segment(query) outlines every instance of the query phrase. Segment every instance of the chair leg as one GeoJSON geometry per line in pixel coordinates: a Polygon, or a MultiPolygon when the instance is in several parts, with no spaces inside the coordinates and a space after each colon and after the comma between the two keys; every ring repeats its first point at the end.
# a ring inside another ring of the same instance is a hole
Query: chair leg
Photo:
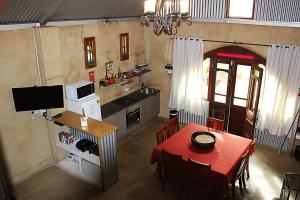
{"type": "Polygon", "coordinates": [[[251,178],[250,177],[249,170],[249,160],[248,162],[245,169],[246,169],[247,179],[251,178]]]}
{"type": "Polygon", "coordinates": [[[242,194],[243,191],[242,178],[241,176],[238,181],[239,183],[239,187],[242,194]]]}
{"type": "Polygon", "coordinates": [[[164,192],[165,186],[165,181],[166,180],[162,179],[162,184],[161,191],[164,192]]]}
{"type": "Polygon", "coordinates": [[[162,184],[161,191],[164,192],[166,181],[167,178],[166,177],[165,173],[162,174],[162,180],[161,178],[162,184]]]}
{"type": "Polygon", "coordinates": [[[157,176],[159,180],[160,182],[162,178],[161,173],[161,167],[159,163],[157,163],[156,170],[157,176]]]}
{"type": "Polygon", "coordinates": [[[231,184],[232,188],[231,186],[232,196],[232,200],[235,200],[235,182],[232,182],[231,184]]]}
{"type": "Polygon", "coordinates": [[[191,189],[192,185],[189,181],[188,183],[187,186],[188,184],[187,193],[187,200],[191,199],[190,198],[191,189]]]}
{"type": "Polygon", "coordinates": [[[243,172],[242,176],[241,176],[244,189],[246,189],[246,187],[245,176],[243,172]]]}
{"type": "Polygon", "coordinates": [[[177,199],[180,200],[181,196],[182,186],[182,182],[180,179],[178,183],[177,182],[178,188],[178,195],[177,199]]]}

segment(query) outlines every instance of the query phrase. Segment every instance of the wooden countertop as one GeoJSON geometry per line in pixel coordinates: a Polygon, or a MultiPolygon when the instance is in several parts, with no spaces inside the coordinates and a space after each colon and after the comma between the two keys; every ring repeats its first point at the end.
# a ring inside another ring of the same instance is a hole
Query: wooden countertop
{"type": "Polygon", "coordinates": [[[69,111],[66,111],[60,114],[62,115],[58,117],[52,117],[53,121],[67,126],[89,134],[97,137],[101,138],[117,130],[118,128],[117,126],[100,121],[92,119],[93,118],[88,118],[88,126],[86,127],[82,127],[80,121],[80,117],[81,119],[82,115],[69,111]]]}

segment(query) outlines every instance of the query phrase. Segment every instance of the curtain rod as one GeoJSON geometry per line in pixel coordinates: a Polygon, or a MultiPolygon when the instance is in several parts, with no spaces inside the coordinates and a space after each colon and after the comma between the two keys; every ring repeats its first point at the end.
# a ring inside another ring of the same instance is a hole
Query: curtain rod
{"type": "MultiPolygon", "coordinates": [[[[273,45],[263,44],[251,43],[235,42],[226,41],[214,40],[208,40],[204,39],[201,41],[208,42],[212,42],[221,43],[236,44],[250,45],[259,46],[270,47],[273,45]]],[[[178,37],[180,39],[188,39],[186,38],[178,37]]],[[[170,39],[174,39],[177,38],[177,37],[173,37],[170,39]]],[[[190,38],[190,40],[194,40],[194,38],[190,38]]],[[[200,40],[198,39],[197,39],[195,40],[200,40]]]]}
{"type": "Polygon", "coordinates": [[[265,44],[251,43],[236,42],[223,41],[215,40],[203,40],[201,41],[209,42],[224,43],[232,44],[236,44],[251,45],[258,46],[271,47],[272,45],[265,44]]]}

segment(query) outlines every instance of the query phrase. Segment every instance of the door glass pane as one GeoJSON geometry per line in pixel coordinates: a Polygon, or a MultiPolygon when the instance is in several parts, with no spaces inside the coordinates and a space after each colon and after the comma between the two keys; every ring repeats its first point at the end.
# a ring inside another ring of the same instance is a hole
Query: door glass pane
{"type": "Polygon", "coordinates": [[[236,81],[235,88],[234,97],[237,97],[247,99],[248,88],[249,84],[249,80],[250,76],[251,66],[245,65],[237,65],[236,81]]]}
{"type": "Polygon", "coordinates": [[[246,107],[246,104],[247,100],[234,98],[234,100],[233,104],[239,106],[246,107]]]}
{"type": "Polygon", "coordinates": [[[260,72],[258,70],[254,70],[253,75],[258,78],[260,77],[260,72]]]}
{"type": "Polygon", "coordinates": [[[215,94],[214,96],[214,100],[215,102],[226,103],[226,96],[219,95],[215,94]]]}
{"type": "Polygon", "coordinates": [[[217,63],[217,68],[220,69],[229,70],[229,64],[225,63],[217,63]]]}
{"type": "Polygon", "coordinates": [[[253,82],[252,91],[252,95],[251,95],[252,97],[250,107],[251,110],[254,110],[255,109],[256,99],[257,99],[258,81],[254,79],[253,82]]]}
{"type": "Polygon", "coordinates": [[[216,80],[215,89],[215,93],[226,95],[227,93],[228,76],[228,73],[223,71],[217,71],[216,74],[216,80]]]}
{"type": "Polygon", "coordinates": [[[203,74],[202,85],[203,83],[202,90],[202,97],[205,99],[209,98],[208,97],[208,92],[209,76],[209,72],[210,62],[210,58],[208,58],[203,61],[203,74]]]}

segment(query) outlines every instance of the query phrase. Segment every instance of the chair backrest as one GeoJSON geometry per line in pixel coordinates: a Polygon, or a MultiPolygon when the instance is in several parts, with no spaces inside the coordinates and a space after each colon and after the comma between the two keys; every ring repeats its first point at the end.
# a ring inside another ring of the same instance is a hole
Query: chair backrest
{"type": "Polygon", "coordinates": [[[236,180],[243,174],[246,163],[249,157],[249,151],[247,148],[247,151],[241,156],[238,168],[236,169],[238,169],[236,173],[235,178],[236,180]]]}
{"type": "Polygon", "coordinates": [[[163,175],[167,177],[170,176],[172,176],[181,177],[182,173],[182,156],[180,155],[173,154],[163,149],[162,151],[163,161],[163,175]]]}
{"type": "Polygon", "coordinates": [[[208,117],[207,122],[207,127],[208,127],[212,128],[216,130],[223,131],[224,129],[224,120],[222,120],[214,118],[208,117]]]}
{"type": "Polygon", "coordinates": [[[165,141],[166,139],[167,141],[168,135],[168,128],[169,127],[165,126],[164,127],[159,129],[156,131],[156,135],[157,145],[158,145],[165,141]]]}
{"type": "Polygon", "coordinates": [[[211,165],[209,164],[202,163],[195,161],[191,159],[188,159],[188,163],[187,176],[190,181],[193,181],[203,183],[208,183],[208,182],[210,179],[211,169],[211,165]]]}
{"type": "Polygon", "coordinates": [[[168,137],[172,136],[173,135],[177,132],[179,131],[179,126],[178,117],[174,117],[176,118],[173,118],[169,121],[167,127],[168,125],[168,137]]]}

